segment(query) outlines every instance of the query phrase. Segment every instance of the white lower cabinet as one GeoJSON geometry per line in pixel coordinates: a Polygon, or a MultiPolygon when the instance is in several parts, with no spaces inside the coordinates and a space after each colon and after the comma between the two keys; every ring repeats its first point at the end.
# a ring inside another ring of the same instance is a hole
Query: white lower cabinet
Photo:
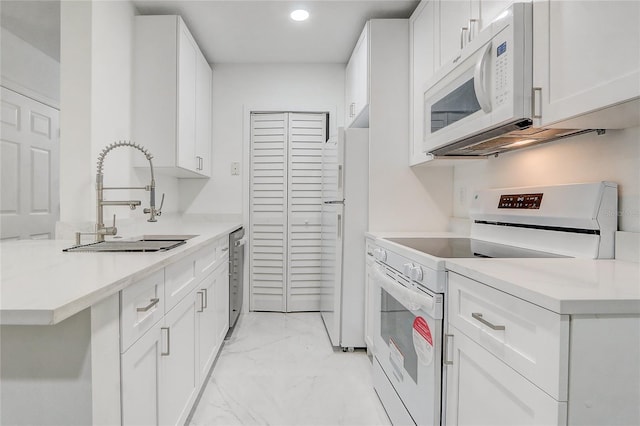
{"type": "Polygon", "coordinates": [[[449,348],[453,366],[447,371],[446,425],[565,425],[567,418],[567,403],[557,401],[471,339],[454,329],[453,343],[449,348]]]}
{"type": "Polygon", "coordinates": [[[640,356],[640,314],[559,314],[497,289],[453,272],[448,272],[448,329],[444,341],[444,360],[446,379],[446,395],[445,424],[450,425],[625,425],[640,425],[640,365],[637,361],[640,356]]]}
{"type": "Polygon", "coordinates": [[[164,345],[161,355],[161,385],[159,403],[160,407],[160,424],[173,425],[184,423],[199,388],[196,367],[196,295],[193,291],[165,316],[163,331],[164,345]]]}
{"type": "Polygon", "coordinates": [[[123,425],[168,425],[183,424],[189,412],[198,390],[195,349],[196,345],[196,295],[194,291],[164,316],[165,317],[134,344],[122,356],[122,409],[123,425]]]}
{"type": "Polygon", "coordinates": [[[122,420],[124,425],[156,425],[161,424],[159,416],[160,408],[160,382],[162,374],[161,361],[162,344],[161,333],[162,324],[158,323],[143,336],[121,356],[121,370],[122,420]]]}
{"type": "Polygon", "coordinates": [[[202,281],[196,292],[197,314],[196,318],[198,331],[198,375],[200,380],[204,380],[218,352],[229,326],[229,309],[228,296],[229,292],[228,275],[228,262],[221,264],[202,281]]]}
{"type": "Polygon", "coordinates": [[[229,306],[228,250],[216,250],[213,259],[208,251],[224,244],[229,239],[226,235],[217,242],[129,287],[121,295],[120,329],[145,332],[128,332],[122,340],[121,369],[122,424],[127,425],[171,425],[184,424],[228,330],[229,306]],[[169,283],[187,283],[176,287],[169,283]],[[173,299],[175,305],[163,301],[173,299]],[[155,315],[160,310],[164,311],[164,315],[155,315]],[[180,288],[179,292],[172,291],[173,287],[180,288]],[[144,324],[146,331],[142,330],[140,324],[144,324]],[[204,266],[197,269],[194,265],[204,266]]]}

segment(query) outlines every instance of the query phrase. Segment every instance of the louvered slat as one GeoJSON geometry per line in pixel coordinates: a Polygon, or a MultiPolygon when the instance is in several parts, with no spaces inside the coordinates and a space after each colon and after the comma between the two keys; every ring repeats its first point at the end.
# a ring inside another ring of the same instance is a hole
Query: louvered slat
{"type": "Polygon", "coordinates": [[[287,114],[251,114],[251,193],[250,272],[250,308],[256,311],[286,311],[285,295],[286,271],[287,189],[287,114]]]}
{"type": "Polygon", "coordinates": [[[289,218],[288,225],[289,255],[287,260],[289,272],[288,276],[287,307],[288,311],[318,311],[322,274],[320,259],[322,251],[321,228],[322,184],[322,150],[326,137],[326,114],[315,114],[293,113],[290,116],[288,133],[289,143],[289,162],[288,173],[289,177],[288,194],[289,218]]]}

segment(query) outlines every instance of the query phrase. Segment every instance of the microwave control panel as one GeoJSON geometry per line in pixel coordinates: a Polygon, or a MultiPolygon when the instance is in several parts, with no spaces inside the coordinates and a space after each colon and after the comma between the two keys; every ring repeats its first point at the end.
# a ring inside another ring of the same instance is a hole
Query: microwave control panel
{"type": "Polygon", "coordinates": [[[501,195],[499,200],[498,209],[540,209],[541,203],[543,197],[543,193],[536,193],[534,194],[515,194],[501,195]]]}
{"type": "Polygon", "coordinates": [[[509,54],[507,41],[504,41],[495,48],[495,79],[494,83],[495,87],[495,102],[498,107],[506,101],[508,94],[509,54]]]}

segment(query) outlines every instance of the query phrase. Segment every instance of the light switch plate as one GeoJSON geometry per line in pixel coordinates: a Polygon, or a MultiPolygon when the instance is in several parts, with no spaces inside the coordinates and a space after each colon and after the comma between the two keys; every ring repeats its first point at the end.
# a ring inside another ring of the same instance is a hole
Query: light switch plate
{"type": "Polygon", "coordinates": [[[237,162],[232,162],[231,165],[231,175],[239,175],[239,163],[237,162]]]}

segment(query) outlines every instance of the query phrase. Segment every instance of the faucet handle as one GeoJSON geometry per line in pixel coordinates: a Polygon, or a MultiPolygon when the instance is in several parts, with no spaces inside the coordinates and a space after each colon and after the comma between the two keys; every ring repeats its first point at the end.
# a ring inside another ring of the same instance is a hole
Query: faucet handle
{"type": "Polygon", "coordinates": [[[156,214],[157,216],[161,216],[161,212],[164,202],[165,197],[165,193],[163,193],[161,199],[161,203],[159,208],[157,209],[156,214]]]}

